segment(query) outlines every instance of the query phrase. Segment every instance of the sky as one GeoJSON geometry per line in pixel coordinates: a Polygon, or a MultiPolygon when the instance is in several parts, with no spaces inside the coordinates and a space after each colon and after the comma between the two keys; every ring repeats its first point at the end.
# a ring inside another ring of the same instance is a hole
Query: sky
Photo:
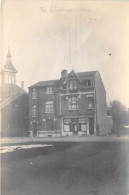
{"type": "Polygon", "coordinates": [[[9,46],[11,52],[13,64],[18,71],[17,76],[17,84],[20,85],[21,81],[25,81],[25,88],[27,91],[29,86],[40,81],[47,80],[59,79],[61,74],[61,69],[67,69],[69,73],[73,69],[78,72],[98,70],[102,78],[107,94],[107,103],[111,100],[118,100],[122,102],[122,104],[129,108],[129,1],[89,1],[83,0],[79,1],[50,0],[3,0],[2,5],[2,23],[1,21],[2,29],[2,43],[1,54],[2,58],[1,62],[3,67],[6,62],[6,57],[9,46]]]}

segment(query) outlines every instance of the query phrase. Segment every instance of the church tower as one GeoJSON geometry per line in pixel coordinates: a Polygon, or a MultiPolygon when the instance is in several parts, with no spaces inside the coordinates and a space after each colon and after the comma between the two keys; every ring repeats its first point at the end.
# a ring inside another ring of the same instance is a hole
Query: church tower
{"type": "Polygon", "coordinates": [[[15,136],[16,137],[21,136],[25,136],[28,134],[27,130],[29,127],[28,119],[29,117],[29,96],[27,92],[16,84],[16,75],[17,71],[12,63],[11,58],[10,50],[8,48],[7,59],[6,64],[5,64],[1,73],[1,75],[2,85],[0,89],[1,93],[0,92],[1,98],[0,96],[1,106],[1,136],[6,137],[11,137],[15,136]]]}
{"type": "Polygon", "coordinates": [[[8,53],[6,57],[7,57],[7,61],[5,65],[4,66],[4,70],[3,68],[1,75],[2,73],[2,86],[4,86],[6,84],[16,84],[16,75],[17,71],[13,65],[11,61],[11,56],[10,51],[8,48],[8,53]]]}

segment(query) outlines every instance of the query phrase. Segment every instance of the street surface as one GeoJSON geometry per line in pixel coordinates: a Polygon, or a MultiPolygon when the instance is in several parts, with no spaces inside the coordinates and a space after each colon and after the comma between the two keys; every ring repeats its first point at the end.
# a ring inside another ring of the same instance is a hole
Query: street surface
{"type": "MultiPolygon", "coordinates": [[[[42,141],[43,138],[35,144],[46,144],[47,147],[42,147],[26,149],[21,149],[17,148],[17,150],[12,152],[3,153],[1,157],[2,167],[2,195],[129,195],[129,142],[117,142],[57,142],[46,142],[42,141]],[[53,144],[50,148],[48,145],[53,144]]],[[[34,144],[34,140],[27,142],[28,137],[24,145],[34,144]]],[[[12,144],[16,146],[16,142],[12,144]]]]}
{"type": "Polygon", "coordinates": [[[79,136],[81,137],[77,136],[61,137],[21,137],[5,138],[1,138],[1,145],[15,144],[22,143],[35,142],[33,143],[38,142],[36,143],[41,142],[47,142],[45,141],[50,142],[129,142],[129,135],[123,135],[119,137],[118,137],[115,135],[111,136],[112,135],[108,136],[79,136]]]}

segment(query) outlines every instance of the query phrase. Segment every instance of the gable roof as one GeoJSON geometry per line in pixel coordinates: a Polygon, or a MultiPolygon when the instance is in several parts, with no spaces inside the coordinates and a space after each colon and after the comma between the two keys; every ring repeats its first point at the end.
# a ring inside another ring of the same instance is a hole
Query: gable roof
{"type": "Polygon", "coordinates": [[[82,82],[87,79],[92,77],[96,77],[95,76],[98,71],[90,71],[86,72],[78,72],[77,74],[80,79],[82,82]]]}
{"type": "Polygon", "coordinates": [[[68,74],[68,78],[69,76],[73,76],[77,77],[77,78],[79,81],[80,83],[81,81],[77,73],[73,70],[68,74]]]}
{"type": "Polygon", "coordinates": [[[53,86],[60,85],[60,83],[66,84],[64,83],[66,83],[66,79],[70,76],[74,76],[75,75],[78,79],[81,83],[82,82],[88,78],[92,77],[96,76],[95,75],[98,71],[81,72],[76,73],[73,69],[71,72],[64,77],[63,78],[62,82],[61,83],[61,79],[55,80],[50,80],[37,82],[37,83],[29,87],[29,88],[38,87],[53,86]]]}
{"type": "Polygon", "coordinates": [[[58,85],[58,84],[60,80],[48,80],[46,81],[41,81],[29,87],[29,88],[34,87],[39,87],[42,86],[40,87],[47,86],[51,86],[58,85]]]}

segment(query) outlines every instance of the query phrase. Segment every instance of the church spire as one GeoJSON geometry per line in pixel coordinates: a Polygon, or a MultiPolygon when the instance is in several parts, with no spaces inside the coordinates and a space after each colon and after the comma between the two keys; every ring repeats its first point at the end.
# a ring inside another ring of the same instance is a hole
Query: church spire
{"type": "Polygon", "coordinates": [[[11,57],[12,57],[10,53],[10,48],[8,46],[8,52],[6,58],[7,56],[7,61],[5,65],[4,64],[4,69],[8,70],[9,71],[17,72],[17,71],[11,61],[11,57]]]}
{"type": "Polygon", "coordinates": [[[10,49],[8,46],[8,52],[6,58],[7,56],[7,60],[5,66],[4,64],[4,68],[2,72],[2,83],[5,84],[16,84],[16,75],[17,71],[13,65],[11,59],[12,55],[11,57],[10,50],[10,49]]]}
{"type": "Polygon", "coordinates": [[[7,56],[7,60],[9,58],[10,59],[12,57],[10,53],[10,47],[8,47],[8,52],[6,58],[7,56]]]}

